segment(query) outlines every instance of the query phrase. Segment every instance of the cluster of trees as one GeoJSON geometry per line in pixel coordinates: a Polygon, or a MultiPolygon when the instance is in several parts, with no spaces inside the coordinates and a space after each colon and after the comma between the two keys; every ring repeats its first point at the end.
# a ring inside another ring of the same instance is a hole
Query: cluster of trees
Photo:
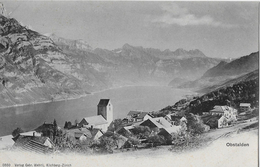
{"type": "Polygon", "coordinates": [[[69,129],[77,127],[79,122],[78,122],[77,118],[74,122],[74,126],[70,121],[65,121],[64,128],[65,129],[69,129]]]}
{"type": "Polygon", "coordinates": [[[191,112],[190,113],[202,115],[203,112],[207,112],[211,110],[216,105],[227,105],[231,106],[235,108],[239,108],[239,104],[242,103],[250,103],[252,107],[254,107],[258,108],[259,102],[259,84],[258,77],[257,79],[253,79],[248,81],[241,82],[224,88],[219,89],[203,95],[201,96],[196,96],[190,99],[182,99],[174,104],[173,106],[168,106],[161,110],[160,111],[160,115],[165,115],[172,112],[176,111],[176,110],[180,111],[191,112]]]}
{"type": "Polygon", "coordinates": [[[189,107],[190,112],[194,113],[195,114],[202,114],[202,112],[207,112],[212,109],[215,105],[230,105],[236,108],[239,108],[239,104],[242,103],[251,103],[252,108],[253,107],[258,107],[259,97],[258,87],[259,83],[258,84],[258,79],[254,79],[249,81],[243,82],[224,88],[220,89],[204,95],[190,102],[189,107]]]}

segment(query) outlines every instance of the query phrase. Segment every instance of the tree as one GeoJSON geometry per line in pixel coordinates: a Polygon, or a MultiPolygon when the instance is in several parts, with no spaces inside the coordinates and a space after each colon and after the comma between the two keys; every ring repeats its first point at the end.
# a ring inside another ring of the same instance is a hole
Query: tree
{"type": "Polygon", "coordinates": [[[55,119],[54,118],[53,125],[53,141],[57,135],[58,129],[57,123],[55,119]]]}
{"type": "Polygon", "coordinates": [[[12,132],[12,136],[15,137],[21,133],[25,132],[20,128],[18,127],[12,132]]]}
{"type": "Polygon", "coordinates": [[[69,120],[67,123],[67,127],[69,130],[72,126],[72,124],[69,120]]]}
{"type": "Polygon", "coordinates": [[[68,122],[66,120],[64,127],[64,129],[67,129],[68,127],[68,122]]]}
{"type": "Polygon", "coordinates": [[[113,132],[120,128],[121,127],[123,127],[122,123],[123,125],[123,121],[120,119],[114,119],[116,120],[112,121],[108,128],[108,130],[113,132]]]}
{"type": "Polygon", "coordinates": [[[151,130],[148,126],[137,126],[132,129],[133,134],[137,136],[139,138],[148,138],[152,131],[151,130]]]}
{"type": "Polygon", "coordinates": [[[54,118],[53,124],[55,129],[56,128],[58,127],[57,124],[56,120],[54,118]]]}
{"type": "Polygon", "coordinates": [[[163,136],[159,135],[154,135],[147,138],[148,143],[152,143],[154,147],[155,146],[162,145],[162,144],[166,144],[165,138],[163,136]]]}
{"type": "Polygon", "coordinates": [[[204,127],[202,121],[200,120],[199,119],[197,116],[191,113],[186,113],[187,125],[187,131],[193,135],[202,134],[204,131],[204,127]]]}

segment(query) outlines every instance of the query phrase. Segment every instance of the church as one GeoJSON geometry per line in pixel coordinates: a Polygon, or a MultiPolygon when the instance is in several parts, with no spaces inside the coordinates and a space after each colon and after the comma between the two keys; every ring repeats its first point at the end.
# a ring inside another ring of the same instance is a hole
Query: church
{"type": "Polygon", "coordinates": [[[100,99],[100,100],[97,106],[97,115],[95,116],[87,117],[83,118],[79,124],[77,125],[80,127],[95,128],[100,129],[103,131],[101,132],[106,132],[108,127],[113,120],[113,107],[110,99],[100,99]]]}

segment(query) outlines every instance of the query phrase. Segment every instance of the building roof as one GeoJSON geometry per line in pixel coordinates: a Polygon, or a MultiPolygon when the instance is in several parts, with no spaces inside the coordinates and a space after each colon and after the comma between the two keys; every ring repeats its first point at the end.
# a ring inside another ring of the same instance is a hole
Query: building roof
{"type": "Polygon", "coordinates": [[[128,115],[127,113],[128,116],[137,115],[141,113],[143,111],[129,111],[128,115]]]}
{"type": "Polygon", "coordinates": [[[146,120],[141,123],[140,122],[140,126],[147,126],[151,128],[157,127],[158,128],[163,128],[163,126],[155,121],[154,119],[150,119],[150,118],[146,120]]]}
{"type": "Polygon", "coordinates": [[[171,126],[173,127],[163,128],[162,128],[160,132],[158,133],[160,134],[164,134],[162,133],[166,132],[171,135],[173,133],[177,133],[181,128],[181,126],[171,126]]]}
{"type": "Polygon", "coordinates": [[[132,132],[130,130],[134,129],[134,126],[126,126],[124,127],[119,128],[116,130],[117,131],[115,132],[120,134],[122,132],[127,132],[131,134],[132,132]]]}
{"type": "Polygon", "coordinates": [[[98,132],[101,132],[103,135],[103,133],[100,129],[94,128],[91,130],[90,131],[92,135],[92,139],[95,137],[98,132]]]}
{"type": "Polygon", "coordinates": [[[169,134],[176,133],[181,129],[181,126],[171,126],[173,127],[165,128],[164,128],[169,134]]]}
{"type": "Polygon", "coordinates": [[[160,124],[165,128],[173,127],[172,126],[172,124],[167,121],[164,117],[156,117],[158,118],[153,118],[156,122],[160,124]]]}
{"type": "Polygon", "coordinates": [[[252,105],[249,103],[240,103],[240,107],[250,107],[252,105]]]}
{"type": "Polygon", "coordinates": [[[44,153],[50,149],[49,147],[44,145],[44,144],[46,141],[47,140],[54,146],[53,142],[47,137],[33,136],[29,136],[19,135],[13,139],[15,142],[14,146],[18,147],[24,150],[31,151],[39,153],[44,153]]]}
{"type": "Polygon", "coordinates": [[[174,126],[170,124],[165,118],[161,117],[156,117],[158,118],[150,118],[140,124],[140,125],[144,125],[148,123],[149,124],[148,122],[150,122],[154,124],[157,128],[168,128],[174,126]]]}
{"type": "Polygon", "coordinates": [[[84,135],[89,138],[92,138],[92,134],[91,134],[90,130],[89,130],[86,128],[78,128],[76,129],[69,129],[68,132],[70,133],[74,133],[74,136],[78,138],[82,136],[83,135],[84,135]]]}
{"type": "Polygon", "coordinates": [[[98,106],[107,106],[110,100],[111,99],[100,99],[99,104],[98,102],[98,106]]]}
{"type": "Polygon", "coordinates": [[[29,142],[22,146],[20,148],[27,151],[39,153],[43,154],[41,153],[45,153],[47,152],[49,148],[46,146],[33,140],[30,140],[29,142]]]}
{"type": "Polygon", "coordinates": [[[129,111],[129,114],[128,112],[127,116],[131,116],[138,119],[143,119],[145,116],[146,114],[147,116],[148,112],[136,111],[129,111]]]}
{"type": "Polygon", "coordinates": [[[221,106],[218,105],[214,106],[215,107],[211,110],[209,111],[211,112],[215,112],[224,113],[224,109],[222,108],[225,106],[221,106]]]}
{"type": "Polygon", "coordinates": [[[82,119],[85,119],[86,121],[87,122],[91,125],[98,125],[107,124],[108,123],[104,118],[103,116],[99,115],[96,116],[86,117],[82,119]]]}
{"type": "Polygon", "coordinates": [[[48,138],[49,137],[35,136],[29,136],[23,135],[19,135],[16,137],[12,139],[15,141],[16,145],[22,145],[26,143],[31,140],[33,140],[39,143],[44,144],[45,142],[48,138]]]}
{"type": "Polygon", "coordinates": [[[145,117],[146,114],[147,116],[148,112],[142,112],[135,118],[142,119],[145,117]]]}

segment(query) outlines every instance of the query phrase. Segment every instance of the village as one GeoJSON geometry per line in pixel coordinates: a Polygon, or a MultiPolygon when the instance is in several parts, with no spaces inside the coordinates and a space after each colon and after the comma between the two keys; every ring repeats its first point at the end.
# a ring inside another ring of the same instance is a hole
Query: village
{"type": "Polygon", "coordinates": [[[100,99],[100,100],[97,106],[97,115],[83,118],[79,122],[71,123],[70,121],[66,121],[63,128],[58,126],[56,120],[51,123],[44,123],[35,129],[29,132],[23,132],[21,128],[15,129],[12,134],[13,145],[11,149],[23,150],[38,153],[47,153],[73,151],[88,154],[105,153],[109,153],[141,149],[154,147],[162,145],[168,145],[173,147],[178,147],[187,144],[202,134],[207,133],[212,129],[216,130],[231,127],[244,122],[250,118],[250,121],[258,121],[258,117],[251,116],[254,109],[252,109],[250,103],[240,103],[240,108],[236,109],[227,105],[216,105],[212,110],[205,112],[200,116],[188,113],[178,111],[159,116],[151,112],[146,112],[137,110],[131,111],[122,119],[113,119],[113,106],[110,99],[100,99]]]}

